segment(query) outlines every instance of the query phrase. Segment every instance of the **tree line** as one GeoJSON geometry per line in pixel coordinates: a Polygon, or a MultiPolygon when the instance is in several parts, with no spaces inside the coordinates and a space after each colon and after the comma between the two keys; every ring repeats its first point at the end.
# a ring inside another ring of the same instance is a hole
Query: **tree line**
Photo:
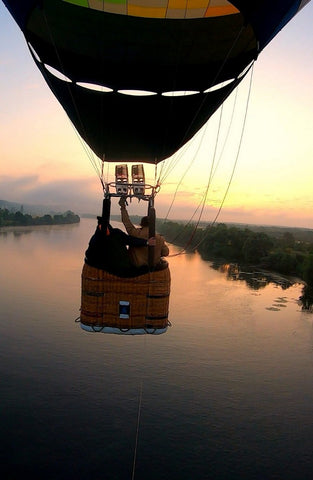
{"type": "Polygon", "coordinates": [[[52,215],[48,214],[41,216],[36,216],[34,217],[29,214],[25,214],[20,211],[15,212],[11,212],[7,209],[0,208],[0,226],[21,226],[46,225],[67,224],[80,223],[80,217],[72,212],[73,211],[68,211],[62,214],[58,214],[52,215]]]}
{"type": "Polygon", "coordinates": [[[309,285],[313,286],[313,242],[296,239],[294,233],[286,231],[279,235],[269,235],[263,232],[253,231],[247,228],[240,228],[223,224],[216,224],[196,229],[194,225],[184,225],[177,222],[165,221],[158,221],[157,227],[159,232],[171,243],[186,248],[191,251],[197,250],[204,260],[222,259],[228,262],[234,262],[257,267],[283,274],[297,276],[309,285]]]}

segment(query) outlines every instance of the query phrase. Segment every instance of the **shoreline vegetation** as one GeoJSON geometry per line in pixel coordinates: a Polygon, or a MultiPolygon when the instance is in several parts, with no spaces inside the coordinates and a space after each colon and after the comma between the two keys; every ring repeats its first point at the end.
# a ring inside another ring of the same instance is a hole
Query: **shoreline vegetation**
{"type": "Polygon", "coordinates": [[[185,225],[175,222],[158,220],[157,225],[158,232],[162,234],[168,242],[183,248],[190,252],[197,251],[203,260],[213,261],[213,268],[225,268],[225,262],[228,268],[227,275],[233,279],[245,279],[250,286],[256,289],[261,288],[271,280],[281,284],[284,289],[295,283],[303,283],[302,295],[299,299],[304,310],[313,311],[313,230],[290,228],[251,226],[251,228],[228,225],[222,223],[204,226],[195,230],[195,225],[185,225]]]}
{"type": "Polygon", "coordinates": [[[33,216],[29,214],[25,214],[20,211],[12,212],[5,208],[0,208],[0,227],[25,226],[49,225],[71,224],[80,222],[80,217],[71,211],[68,211],[64,213],[51,215],[50,214],[46,214],[42,216],[33,216]]]}
{"type": "Polygon", "coordinates": [[[230,226],[222,223],[199,228],[195,231],[195,225],[185,225],[170,221],[157,221],[158,232],[164,236],[167,242],[172,243],[191,252],[197,250],[201,256],[203,260],[215,261],[219,259],[224,261],[276,272],[280,274],[299,278],[306,283],[313,285],[313,230],[303,230],[298,234],[294,232],[298,229],[287,230],[287,228],[275,229],[270,234],[244,227],[230,226]]]}

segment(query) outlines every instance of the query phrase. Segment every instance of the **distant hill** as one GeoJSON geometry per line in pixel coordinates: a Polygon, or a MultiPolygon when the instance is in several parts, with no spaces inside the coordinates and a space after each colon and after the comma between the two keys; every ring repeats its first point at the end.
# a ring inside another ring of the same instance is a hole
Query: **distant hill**
{"type": "Polygon", "coordinates": [[[313,229],[302,228],[298,227],[278,226],[264,225],[260,225],[232,223],[227,224],[228,227],[233,226],[237,228],[244,229],[246,228],[252,231],[257,232],[262,232],[272,237],[279,239],[283,237],[286,232],[288,232],[293,235],[295,240],[300,241],[313,243],[313,229]]]}
{"type": "Polygon", "coordinates": [[[9,212],[14,213],[18,211],[24,214],[35,215],[41,216],[46,214],[53,215],[60,214],[63,212],[54,210],[51,206],[43,205],[31,205],[23,203],[12,202],[5,200],[0,200],[0,208],[9,210],[9,212]]]}
{"type": "MultiPolygon", "coordinates": [[[[304,228],[296,227],[280,226],[266,225],[259,225],[238,223],[216,222],[219,223],[223,223],[229,228],[233,227],[242,230],[247,229],[254,232],[258,232],[263,233],[278,240],[282,239],[287,232],[293,235],[294,239],[297,241],[313,243],[313,229],[304,228]]],[[[200,222],[199,227],[203,229],[211,225],[211,222],[200,222]]],[[[178,224],[185,224],[184,220],[170,220],[170,222],[178,224]]],[[[160,218],[157,220],[157,224],[161,225],[163,220],[160,218]]],[[[139,224],[140,218],[141,217],[137,217],[135,222],[139,224]]]]}

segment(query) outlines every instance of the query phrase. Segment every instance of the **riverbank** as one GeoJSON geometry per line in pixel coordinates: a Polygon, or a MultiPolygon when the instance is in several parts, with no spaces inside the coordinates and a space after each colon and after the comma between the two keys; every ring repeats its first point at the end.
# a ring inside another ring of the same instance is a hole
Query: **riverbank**
{"type": "Polygon", "coordinates": [[[10,212],[6,209],[0,209],[0,227],[11,227],[26,226],[49,225],[58,225],[78,223],[80,222],[80,217],[71,211],[68,211],[64,213],[56,214],[52,215],[48,214],[41,216],[33,216],[29,214],[24,214],[20,211],[14,212],[10,212]]]}

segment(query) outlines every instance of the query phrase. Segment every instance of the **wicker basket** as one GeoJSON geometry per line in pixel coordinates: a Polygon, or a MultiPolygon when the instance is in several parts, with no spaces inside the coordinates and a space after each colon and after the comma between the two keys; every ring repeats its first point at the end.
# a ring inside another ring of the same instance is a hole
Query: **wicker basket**
{"type": "Polygon", "coordinates": [[[110,274],[103,270],[84,264],[82,272],[81,309],[80,320],[82,324],[94,327],[110,327],[122,330],[135,329],[162,329],[168,327],[168,317],[170,286],[170,273],[169,268],[130,278],[123,278],[110,274]]]}

